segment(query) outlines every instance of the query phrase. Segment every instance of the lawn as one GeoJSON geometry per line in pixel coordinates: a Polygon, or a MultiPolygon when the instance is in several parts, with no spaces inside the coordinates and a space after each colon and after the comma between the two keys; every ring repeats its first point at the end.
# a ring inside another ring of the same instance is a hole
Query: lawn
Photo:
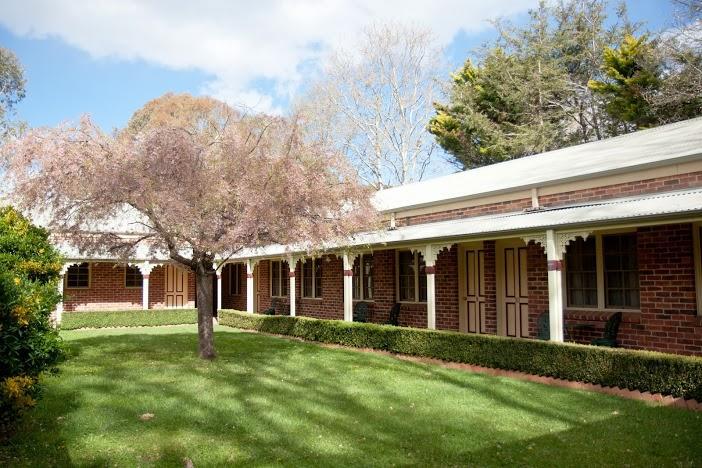
{"type": "Polygon", "coordinates": [[[198,466],[233,464],[239,465],[342,466],[405,465],[690,466],[702,464],[702,414],[592,393],[582,392],[397,360],[391,357],[323,347],[219,327],[215,333],[219,359],[207,363],[195,357],[196,339],[194,325],[168,327],[63,332],[70,354],[58,377],[48,377],[45,397],[11,440],[0,446],[0,466],[92,465],[103,466],[181,466],[187,456],[198,466]]]}

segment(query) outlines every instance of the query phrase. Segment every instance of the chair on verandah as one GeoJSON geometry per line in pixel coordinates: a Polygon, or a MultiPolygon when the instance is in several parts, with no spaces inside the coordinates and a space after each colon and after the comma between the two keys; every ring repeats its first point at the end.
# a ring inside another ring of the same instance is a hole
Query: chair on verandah
{"type": "Polygon", "coordinates": [[[538,316],[537,321],[537,335],[538,339],[543,340],[550,340],[549,316],[546,311],[538,316]]]}
{"type": "Polygon", "coordinates": [[[593,340],[590,344],[597,346],[601,346],[618,347],[618,343],[617,339],[619,327],[622,320],[622,312],[616,312],[607,321],[605,325],[603,337],[593,340]]]}
{"type": "Polygon", "coordinates": [[[356,322],[362,322],[360,323],[368,322],[369,314],[369,304],[366,302],[358,302],[355,306],[353,312],[353,321],[356,322]]]}
{"type": "Polygon", "coordinates": [[[400,304],[401,303],[395,303],[390,311],[388,321],[384,323],[387,324],[396,326],[399,326],[400,304]]]}

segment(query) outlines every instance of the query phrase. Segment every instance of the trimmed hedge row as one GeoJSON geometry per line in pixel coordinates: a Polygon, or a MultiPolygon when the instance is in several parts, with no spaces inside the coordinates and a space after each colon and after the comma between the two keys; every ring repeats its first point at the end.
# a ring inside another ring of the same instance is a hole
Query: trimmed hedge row
{"type": "Polygon", "coordinates": [[[410,355],[434,358],[569,380],[669,395],[702,401],[702,359],[654,352],[607,348],[573,344],[560,344],[540,340],[518,339],[486,335],[476,335],[383,325],[283,316],[267,316],[227,310],[219,313],[219,324],[273,334],[287,335],[312,341],[375,349],[410,355]]]}
{"type": "Polygon", "coordinates": [[[187,324],[197,323],[197,309],[151,309],[146,310],[100,311],[84,311],[66,312],[62,313],[61,330],[69,330],[83,328],[129,327],[187,324]]]}

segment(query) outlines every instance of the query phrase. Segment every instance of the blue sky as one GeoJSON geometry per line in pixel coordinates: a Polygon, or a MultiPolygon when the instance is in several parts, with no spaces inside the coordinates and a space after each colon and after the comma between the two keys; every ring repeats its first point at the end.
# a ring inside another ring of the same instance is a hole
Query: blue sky
{"type": "MultiPolygon", "coordinates": [[[[17,108],[18,116],[33,126],[54,125],[88,112],[105,129],[122,126],[133,112],[148,100],[170,91],[212,95],[230,101],[242,102],[264,111],[284,111],[290,100],[314,77],[321,54],[330,47],[348,44],[347,38],[367,23],[389,19],[417,23],[432,29],[447,52],[452,68],[464,61],[470,51],[494,35],[486,20],[500,14],[516,22],[524,21],[526,9],[536,3],[530,0],[492,2],[451,0],[430,2],[377,2],[373,1],[304,3],[268,0],[237,9],[228,2],[206,1],[203,8],[193,9],[193,2],[106,0],[90,2],[28,0],[0,5],[0,45],[14,51],[24,66],[27,80],[27,96],[17,108]]],[[[670,20],[671,3],[667,0],[628,1],[630,15],[634,20],[647,22],[651,30],[664,28],[670,20]]]]}

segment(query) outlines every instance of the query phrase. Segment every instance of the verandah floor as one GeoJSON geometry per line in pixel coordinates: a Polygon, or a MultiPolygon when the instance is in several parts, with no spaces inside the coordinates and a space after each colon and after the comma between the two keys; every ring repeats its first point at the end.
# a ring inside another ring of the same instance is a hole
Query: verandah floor
{"type": "Polygon", "coordinates": [[[87,465],[181,465],[187,457],[198,467],[218,464],[259,465],[467,465],[567,465],[692,466],[702,461],[702,414],[603,395],[401,361],[391,357],[324,347],[219,327],[215,333],[219,357],[214,363],[197,360],[195,326],[62,332],[71,353],[59,376],[48,378],[46,395],[14,438],[0,446],[0,466],[87,465]]]}

